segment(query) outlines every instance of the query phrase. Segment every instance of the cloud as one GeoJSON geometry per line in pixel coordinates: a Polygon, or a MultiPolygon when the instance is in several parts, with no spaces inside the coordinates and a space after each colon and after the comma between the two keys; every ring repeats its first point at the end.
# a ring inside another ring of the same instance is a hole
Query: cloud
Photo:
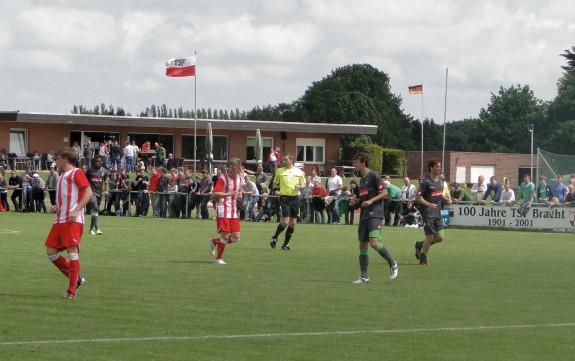
{"type": "Polygon", "coordinates": [[[103,12],[92,10],[85,10],[50,7],[38,7],[33,9],[24,11],[20,14],[19,19],[29,30],[33,32],[34,37],[40,42],[41,47],[67,48],[76,50],[93,51],[103,49],[109,49],[113,46],[116,36],[114,20],[112,16],[103,12]]]}
{"type": "Polygon", "coordinates": [[[164,26],[166,20],[164,16],[156,13],[149,13],[138,11],[130,13],[124,15],[120,27],[124,36],[124,40],[121,49],[121,56],[130,57],[136,55],[141,46],[149,45],[150,39],[155,37],[156,31],[164,26]]]}
{"type": "Polygon", "coordinates": [[[44,69],[45,70],[54,70],[62,72],[72,71],[74,67],[71,57],[66,51],[54,50],[30,50],[28,51],[15,51],[9,54],[11,66],[19,69],[38,70],[44,69]]]}
{"type": "Polygon", "coordinates": [[[257,25],[253,23],[249,16],[243,15],[226,21],[210,25],[199,34],[202,44],[207,47],[212,54],[221,54],[231,51],[247,55],[254,58],[261,58],[262,62],[274,61],[279,62],[295,61],[304,57],[312,50],[316,36],[316,30],[313,25],[299,22],[284,24],[269,24],[257,25]]]}

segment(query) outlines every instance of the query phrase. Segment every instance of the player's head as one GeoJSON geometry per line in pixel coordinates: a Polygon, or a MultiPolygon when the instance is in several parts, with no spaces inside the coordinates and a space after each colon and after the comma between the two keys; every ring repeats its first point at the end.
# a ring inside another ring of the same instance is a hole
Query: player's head
{"type": "Polygon", "coordinates": [[[289,168],[293,163],[294,158],[293,154],[289,153],[287,153],[282,156],[282,161],[285,166],[289,168]]]}
{"type": "Polygon", "coordinates": [[[435,169],[437,174],[439,174],[441,171],[441,162],[438,160],[433,159],[428,162],[428,171],[432,173],[432,169],[435,169]]]}
{"type": "Polygon", "coordinates": [[[103,163],[103,159],[102,156],[98,155],[94,157],[94,163],[96,167],[96,168],[100,168],[101,167],[103,163]]]}
{"type": "Polygon", "coordinates": [[[369,167],[369,156],[365,153],[359,153],[355,155],[352,160],[355,162],[362,163],[366,166],[364,167],[369,167]]]}
{"type": "Polygon", "coordinates": [[[77,162],[78,158],[78,154],[76,150],[74,148],[70,147],[66,147],[59,150],[56,154],[56,156],[62,159],[66,159],[70,164],[74,164],[77,162]]]}
{"type": "Polygon", "coordinates": [[[238,173],[241,167],[241,160],[238,158],[231,158],[228,162],[228,173],[230,176],[235,177],[238,173]]]}

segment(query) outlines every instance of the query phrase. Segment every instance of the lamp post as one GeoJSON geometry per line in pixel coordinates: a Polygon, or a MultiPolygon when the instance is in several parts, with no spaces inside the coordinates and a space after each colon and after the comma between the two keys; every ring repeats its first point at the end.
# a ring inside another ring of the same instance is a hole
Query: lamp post
{"type": "Polygon", "coordinates": [[[528,127],[529,132],[531,133],[531,164],[530,175],[532,180],[534,179],[533,176],[533,156],[534,138],[534,126],[533,124],[529,124],[528,127]]]}

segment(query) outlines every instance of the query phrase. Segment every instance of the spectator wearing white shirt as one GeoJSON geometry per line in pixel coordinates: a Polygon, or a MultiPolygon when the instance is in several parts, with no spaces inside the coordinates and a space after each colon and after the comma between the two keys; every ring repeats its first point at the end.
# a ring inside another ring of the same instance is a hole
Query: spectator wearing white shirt
{"type": "Polygon", "coordinates": [[[333,197],[333,200],[329,203],[328,207],[328,223],[341,224],[336,202],[336,198],[340,193],[343,187],[343,182],[341,177],[337,174],[337,170],[333,167],[330,172],[330,176],[326,183],[326,189],[330,197],[333,197]]]}

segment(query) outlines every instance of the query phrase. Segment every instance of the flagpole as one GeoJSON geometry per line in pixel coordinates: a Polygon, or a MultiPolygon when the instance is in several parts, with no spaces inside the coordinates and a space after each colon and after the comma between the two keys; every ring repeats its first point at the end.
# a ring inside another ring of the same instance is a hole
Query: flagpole
{"type": "MultiPolygon", "coordinates": [[[[421,93],[422,104],[421,109],[421,126],[422,124],[421,131],[421,171],[420,175],[423,176],[424,174],[424,168],[423,164],[424,162],[423,158],[424,148],[424,116],[423,118],[424,110],[424,102],[424,98],[423,91],[421,93]]],[[[423,90],[423,83],[423,81],[421,84],[423,90]]]]}
{"type": "MultiPolygon", "coordinates": [[[[197,66],[196,67],[194,79],[194,174],[197,174],[197,170],[196,166],[197,162],[197,66]]],[[[197,65],[197,51],[194,52],[195,60],[195,64],[197,65]]]]}
{"type": "Polygon", "coordinates": [[[447,99],[447,93],[448,87],[447,89],[448,79],[448,68],[446,68],[446,73],[445,78],[446,76],[445,85],[445,92],[444,113],[443,142],[442,163],[442,168],[445,172],[445,154],[446,134],[446,119],[447,99]]]}

